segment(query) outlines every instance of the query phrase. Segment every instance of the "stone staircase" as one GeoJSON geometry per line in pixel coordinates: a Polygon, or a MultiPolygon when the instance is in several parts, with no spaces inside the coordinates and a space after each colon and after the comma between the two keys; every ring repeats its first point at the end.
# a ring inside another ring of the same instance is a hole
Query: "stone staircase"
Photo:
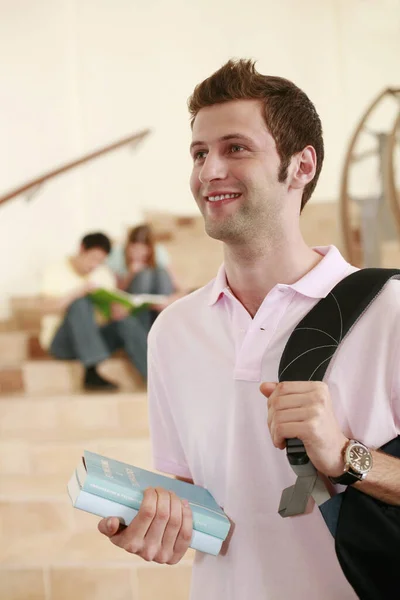
{"type": "Polygon", "coordinates": [[[151,460],[147,413],[147,393],[141,379],[123,356],[116,356],[102,364],[102,373],[120,384],[120,393],[81,393],[82,367],[75,361],[55,361],[42,352],[37,342],[38,311],[36,298],[14,300],[14,313],[10,322],[0,333],[0,600],[153,600],[157,599],[186,600],[189,594],[191,567],[194,553],[190,550],[178,566],[169,567],[148,563],[115,547],[96,530],[99,518],[72,508],[66,490],[66,485],[84,449],[90,450],[151,469],[151,460]]]}
{"type": "MultiPolygon", "coordinates": [[[[11,303],[12,314],[6,323],[0,323],[0,600],[188,600],[193,553],[190,549],[180,564],[172,567],[148,563],[115,547],[97,531],[98,518],[72,508],[66,490],[66,485],[83,450],[87,449],[151,469],[150,443],[148,430],[146,390],[138,375],[122,355],[117,355],[101,365],[103,374],[121,384],[121,392],[110,394],[81,393],[82,368],[77,362],[54,361],[41,350],[37,337],[40,314],[37,298],[27,298],[14,298],[11,303]]],[[[205,236],[201,219],[177,218],[164,214],[152,214],[150,220],[169,253],[178,276],[186,288],[199,287],[213,277],[221,260],[221,246],[205,236]]],[[[332,206],[316,206],[314,212],[311,206],[304,221],[307,242],[315,245],[335,242],[335,213],[332,206]]]]}
{"type": "MultiPolygon", "coordinates": [[[[147,394],[143,381],[121,353],[102,363],[101,373],[121,385],[118,393],[83,393],[81,389],[82,367],[75,361],[55,361],[44,352],[37,341],[41,314],[40,303],[36,297],[12,298],[10,320],[0,324],[0,600],[170,600],[188,600],[193,553],[190,549],[180,564],[173,567],[148,563],[115,547],[97,531],[98,517],[73,509],[66,491],[66,486],[84,448],[146,468],[152,469],[147,414],[147,394]]],[[[221,261],[220,247],[206,237],[200,219],[163,219],[155,227],[165,244],[182,284],[188,288],[201,286],[212,277],[221,261]]]]}

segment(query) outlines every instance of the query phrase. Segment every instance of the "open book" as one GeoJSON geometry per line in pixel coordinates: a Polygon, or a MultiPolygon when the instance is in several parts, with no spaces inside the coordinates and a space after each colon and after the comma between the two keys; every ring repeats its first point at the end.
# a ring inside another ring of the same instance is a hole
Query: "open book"
{"type": "Polygon", "coordinates": [[[90,298],[96,307],[106,318],[110,318],[111,314],[111,303],[118,303],[131,310],[132,314],[149,307],[153,305],[163,304],[166,300],[168,296],[153,294],[130,294],[124,291],[116,289],[112,290],[100,288],[90,293],[90,298]]]}

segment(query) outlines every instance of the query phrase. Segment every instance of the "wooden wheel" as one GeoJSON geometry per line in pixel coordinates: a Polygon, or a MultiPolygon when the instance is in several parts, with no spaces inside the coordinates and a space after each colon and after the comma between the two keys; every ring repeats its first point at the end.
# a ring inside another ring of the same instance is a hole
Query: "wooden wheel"
{"type": "Polygon", "coordinates": [[[399,237],[400,239],[400,109],[388,141],[387,182],[388,180],[388,196],[391,209],[394,216],[399,237]]]}
{"type": "Polygon", "coordinates": [[[366,249],[368,244],[379,246],[383,238],[390,239],[400,234],[400,201],[396,179],[396,165],[400,123],[400,89],[388,88],[378,95],[365,112],[355,130],[349,144],[345,159],[340,192],[340,218],[344,250],[347,260],[357,266],[379,266],[379,264],[368,264],[378,260],[376,254],[371,258],[366,249]]]}

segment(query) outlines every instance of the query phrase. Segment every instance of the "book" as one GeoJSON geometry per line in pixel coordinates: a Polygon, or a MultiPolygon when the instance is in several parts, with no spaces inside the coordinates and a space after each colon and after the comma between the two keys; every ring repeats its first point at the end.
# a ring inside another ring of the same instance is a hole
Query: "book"
{"type": "MultiPolygon", "coordinates": [[[[76,472],[74,472],[68,484],[68,492],[73,506],[78,509],[98,516],[104,518],[111,517],[117,517],[123,526],[128,526],[137,514],[137,510],[127,506],[87,492],[81,489],[76,472]]],[[[195,550],[216,556],[220,552],[223,540],[205,533],[193,530],[190,547],[195,550]]]]}
{"type": "Polygon", "coordinates": [[[131,294],[124,291],[115,289],[111,290],[104,288],[99,288],[88,294],[96,308],[107,318],[110,318],[111,314],[111,303],[118,303],[130,310],[132,314],[149,307],[153,305],[163,304],[167,298],[165,295],[153,294],[131,294]]]}
{"type": "Polygon", "coordinates": [[[144,489],[151,487],[160,487],[173,492],[182,499],[186,499],[189,503],[193,518],[193,528],[197,531],[225,540],[230,530],[230,522],[223,510],[217,503],[209,491],[199,486],[165,476],[85,450],[76,468],[77,479],[82,490],[137,510],[141,507],[144,489]]]}

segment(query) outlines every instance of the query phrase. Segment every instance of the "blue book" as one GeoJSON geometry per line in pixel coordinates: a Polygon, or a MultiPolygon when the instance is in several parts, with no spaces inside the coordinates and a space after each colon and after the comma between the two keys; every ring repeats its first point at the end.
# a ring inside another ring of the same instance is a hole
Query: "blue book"
{"type": "MultiPolygon", "coordinates": [[[[68,484],[68,491],[73,507],[104,518],[111,517],[117,517],[123,526],[128,526],[137,514],[137,510],[124,505],[84,491],[80,487],[75,471],[68,484]]],[[[202,532],[197,531],[193,529],[192,537],[190,547],[195,550],[210,554],[215,556],[219,554],[222,546],[223,540],[202,532]]]]}
{"type": "Polygon", "coordinates": [[[141,507],[144,489],[151,487],[160,487],[173,492],[182,499],[186,499],[189,503],[193,518],[193,529],[221,539],[225,541],[230,529],[230,521],[209,492],[204,488],[146,470],[84,450],[84,455],[77,467],[76,471],[79,483],[82,490],[137,510],[141,507]]]}

